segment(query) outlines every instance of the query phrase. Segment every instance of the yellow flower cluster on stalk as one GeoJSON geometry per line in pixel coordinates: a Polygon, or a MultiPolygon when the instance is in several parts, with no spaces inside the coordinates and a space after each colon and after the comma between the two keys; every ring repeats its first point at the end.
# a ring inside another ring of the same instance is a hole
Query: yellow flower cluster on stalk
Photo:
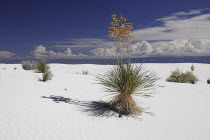
{"type": "MultiPolygon", "coordinates": [[[[134,37],[129,34],[133,31],[133,24],[131,23],[126,23],[127,19],[121,16],[122,17],[117,17],[117,15],[116,14],[112,14],[112,17],[113,21],[111,22],[111,26],[109,28],[109,36],[114,39],[115,43],[115,47],[117,48],[117,44],[118,42],[121,47],[126,47],[128,55],[128,59],[130,59],[129,50],[129,48],[128,43],[132,41],[130,40],[134,37]]],[[[122,50],[120,53],[122,59],[122,50]]],[[[117,53],[118,55],[118,52],[117,53]]]]}
{"type": "Polygon", "coordinates": [[[125,23],[127,19],[121,16],[122,17],[117,18],[116,15],[116,14],[112,14],[112,17],[113,21],[111,23],[111,27],[109,27],[109,35],[112,39],[113,37],[115,41],[118,42],[128,42],[131,37],[130,35],[131,31],[132,33],[133,27],[132,23],[125,23]]]}

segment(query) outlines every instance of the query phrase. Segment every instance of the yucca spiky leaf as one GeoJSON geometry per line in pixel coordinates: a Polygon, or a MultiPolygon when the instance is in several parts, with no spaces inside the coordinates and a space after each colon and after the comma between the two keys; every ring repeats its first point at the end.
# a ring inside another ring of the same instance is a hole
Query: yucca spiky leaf
{"type": "Polygon", "coordinates": [[[154,92],[146,92],[146,91],[155,89],[154,88],[154,85],[158,78],[155,73],[151,72],[148,70],[143,70],[145,69],[141,66],[143,65],[137,66],[136,66],[128,64],[121,64],[114,67],[114,68],[109,71],[104,75],[97,76],[97,78],[99,82],[99,84],[102,84],[106,90],[107,91],[113,93],[119,93],[121,94],[126,93],[131,95],[133,94],[145,96],[150,96],[148,95],[154,92]]]}

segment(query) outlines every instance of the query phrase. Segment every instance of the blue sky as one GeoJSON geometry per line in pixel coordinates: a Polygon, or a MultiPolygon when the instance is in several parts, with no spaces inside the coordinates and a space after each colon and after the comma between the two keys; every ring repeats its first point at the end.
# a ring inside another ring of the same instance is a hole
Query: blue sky
{"type": "MultiPolygon", "coordinates": [[[[39,54],[44,52],[43,56],[47,55],[63,57],[64,56],[70,57],[74,56],[81,57],[93,55],[100,56],[101,52],[108,56],[106,47],[110,49],[112,45],[110,38],[109,40],[107,29],[111,21],[111,13],[121,14],[129,20],[127,21],[133,23],[135,31],[135,42],[146,40],[146,47],[144,41],[140,46],[138,50],[145,51],[145,54],[135,54],[138,55],[144,55],[149,52],[155,54],[154,48],[151,48],[147,43],[156,42],[160,42],[152,45],[155,46],[161,45],[166,47],[159,52],[159,55],[168,50],[166,41],[189,39],[197,40],[210,38],[210,31],[207,32],[209,23],[210,4],[209,0],[136,0],[131,1],[123,0],[93,0],[89,1],[85,0],[69,0],[65,1],[61,0],[53,1],[55,0],[9,0],[1,0],[0,5],[0,58],[21,57],[31,56],[35,51],[39,54]],[[200,25],[192,26],[190,25],[195,22],[196,22],[200,25]],[[100,50],[91,51],[97,48],[102,48],[100,50]],[[174,21],[178,21],[177,28],[174,21]],[[195,35],[195,26],[198,31],[195,35]],[[183,32],[177,32],[177,30],[183,30],[183,32]],[[206,15],[207,16],[202,18],[202,15],[206,15]],[[180,25],[186,24],[186,27],[180,25]],[[164,35],[162,32],[168,33],[164,35]],[[38,49],[34,51],[37,47],[38,45],[38,49]]],[[[190,51],[194,54],[193,50],[187,51],[186,55],[190,55],[190,51]]],[[[204,43],[208,47],[209,42],[205,40],[204,43]]],[[[191,40],[190,44],[194,45],[195,44],[191,40]]],[[[184,41],[185,44],[190,43],[184,41]]]]}

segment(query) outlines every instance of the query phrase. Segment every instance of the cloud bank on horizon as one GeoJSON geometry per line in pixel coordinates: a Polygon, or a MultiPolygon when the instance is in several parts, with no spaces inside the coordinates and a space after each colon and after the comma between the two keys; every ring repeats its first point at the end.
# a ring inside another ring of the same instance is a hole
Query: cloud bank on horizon
{"type": "Polygon", "coordinates": [[[41,59],[45,58],[43,59],[52,58],[68,58],[80,56],[80,57],[82,56],[86,56],[82,54],[75,55],[77,54],[73,54],[70,48],[67,48],[66,51],[62,52],[57,52],[50,50],[49,51],[46,49],[47,48],[41,45],[38,46],[37,45],[32,53],[32,57],[37,59],[41,59]]]}
{"type": "MultiPolygon", "coordinates": [[[[137,57],[156,56],[203,56],[210,55],[210,9],[197,9],[195,10],[191,10],[187,12],[177,12],[170,15],[162,18],[156,19],[156,22],[160,22],[163,24],[161,26],[157,26],[139,29],[136,29],[133,34],[135,43],[131,44],[131,56],[137,57]]],[[[115,56],[115,48],[113,48],[114,43],[112,41],[108,41],[104,39],[98,38],[78,38],[74,39],[62,41],[56,41],[49,43],[46,47],[42,46],[37,46],[33,52],[31,57],[38,58],[66,58],[86,56],[104,57],[115,56]],[[80,54],[76,55],[69,49],[74,47],[79,48],[92,48],[88,55],[80,54]],[[57,52],[50,50],[49,51],[45,48],[68,48],[63,52],[57,52]]],[[[4,51],[0,51],[0,58],[11,58],[17,55],[13,54],[15,53],[4,51]]]]}
{"type": "MultiPolygon", "coordinates": [[[[210,38],[209,40],[205,39],[207,40],[180,40],[166,41],[162,41],[151,43],[150,43],[146,41],[142,41],[134,44],[130,46],[130,55],[134,57],[139,57],[158,56],[205,56],[210,55],[210,38]]],[[[98,48],[91,51],[95,56],[114,56],[115,54],[115,48],[113,47],[111,48],[98,48]]],[[[123,49],[123,53],[126,53],[126,51],[127,50],[123,49]]]]}

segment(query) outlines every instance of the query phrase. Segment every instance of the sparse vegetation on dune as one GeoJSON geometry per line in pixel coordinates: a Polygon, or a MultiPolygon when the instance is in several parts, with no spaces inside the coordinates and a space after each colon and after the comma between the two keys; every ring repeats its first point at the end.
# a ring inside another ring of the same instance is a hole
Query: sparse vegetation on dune
{"type": "Polygon", "coordinates": [[[46,61],[42,60],[37,62],[35,61],[23,61],[22,64],[23,69],[28,70],[36,70],[36,72],[40,72],[43,73],[42,76],[42,78],[39,78],[39,80],[45,82],[52,79],[53,75],[50,69],[50,67],[48,63],[46,61]]]}
{"type": "Polygon", "coordinates": [[[185,72],[185,73],[180,71],[180,70],[177,69],[177,70],[171,72],[171,74],[167,79],[167,81],[171,82],[184,83],[188,83],[195,84],[198,80],[198,78],[192,73],[194,72],[189,71],[185,72]]]}

